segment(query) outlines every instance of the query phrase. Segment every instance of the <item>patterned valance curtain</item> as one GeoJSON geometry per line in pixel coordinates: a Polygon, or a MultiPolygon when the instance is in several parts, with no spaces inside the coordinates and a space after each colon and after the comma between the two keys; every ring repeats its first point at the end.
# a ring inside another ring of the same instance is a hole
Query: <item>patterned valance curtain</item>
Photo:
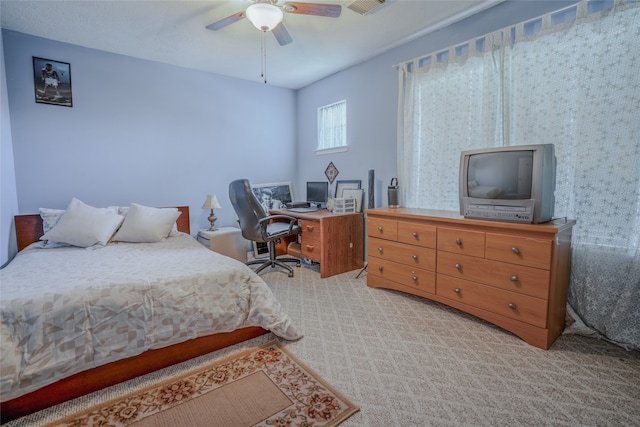
{"type": "Polygon", "coordinates": [[[582,2],[556,12],[500,30],[463,44],[399,65],[398,169],[402,204],[409,207],[458,210],[458,168],[460,151],[474,148],[545,143],[553,143],[558,161],[555,216],[577,219],[573,235],[573,253],[568,310],[576,322],[567,331],[597,335],[630,348],[640,348],[640,255],[640,61],[640,2],[620,0],[613,2],[582,2]]]}

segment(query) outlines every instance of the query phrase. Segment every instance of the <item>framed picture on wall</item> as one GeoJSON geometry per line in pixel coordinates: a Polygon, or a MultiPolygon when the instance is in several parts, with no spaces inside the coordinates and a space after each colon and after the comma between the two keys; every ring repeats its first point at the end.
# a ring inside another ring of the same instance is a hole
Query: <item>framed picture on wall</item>
{"type": "Polygon", "coordinates": [[[361,189],[361,180],[337,180],[334,198],[343,198],[343,190],[348,189],[361,189]]]}
{"type": "Polygon", "coordinates": [[[277,182],[279,183],[256,184],[251,184],[252,191],[263,207],[267,215],[270,209],[279,209],[284,208],[286,203],[290,203],[293,199],[292,189],[290,182],[277,182]]]}
{"type": "Polygon", "coordinates": [[[33,57],[33,74],[34,82],[35,102],[39,103],[63,106],[72,107],[72,93],[70,64],[68,63],[36,57],[33,57]]]}

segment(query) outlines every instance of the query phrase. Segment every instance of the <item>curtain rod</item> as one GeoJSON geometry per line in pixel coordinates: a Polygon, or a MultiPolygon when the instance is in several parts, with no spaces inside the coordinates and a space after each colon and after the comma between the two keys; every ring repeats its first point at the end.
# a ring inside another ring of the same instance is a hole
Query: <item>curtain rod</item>
{"type": "MultiPolygon", "coordinates": [[[[438,53],[444,52],[451,49],[451,47],[463,46],[469,44],[473,41],[485,38],[494,33],[509,30],[519,25],[542,19],[548,15],[554,15],[573,8],[578,8],[579,3],[587,3],[589,0],[580,0],[570,5],[561,8],[527,20],[522,22],[507,26],[502,28],[468,40],[445,48],[430,52],[430,53],[416,57],[412,59],[406,60],[392,66],[393,69],[399,69],[400,66],[404,64],[408,64],[428,57],[438,53]]],[[[613,8],[617,4],[624,2],[624,0],[615,0],[613,8]]]]}

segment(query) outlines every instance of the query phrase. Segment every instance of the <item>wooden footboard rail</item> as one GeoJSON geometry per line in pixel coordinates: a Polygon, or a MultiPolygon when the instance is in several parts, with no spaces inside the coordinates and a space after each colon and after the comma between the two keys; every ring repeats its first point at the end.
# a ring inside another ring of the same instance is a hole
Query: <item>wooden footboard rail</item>
{"type": "Polygon", "coordinates": [[[160,349],[149,350],[137,356],[114,362],[85,371],[76,374],[30,393],[8,401],[0,403],[1,417],[0,422],[5,423],[12,420],[64,402],[166,367],[266,334],[268,331],[260,327],[249,327],[226,333],[222,333],[194,339],[160,349]]]}

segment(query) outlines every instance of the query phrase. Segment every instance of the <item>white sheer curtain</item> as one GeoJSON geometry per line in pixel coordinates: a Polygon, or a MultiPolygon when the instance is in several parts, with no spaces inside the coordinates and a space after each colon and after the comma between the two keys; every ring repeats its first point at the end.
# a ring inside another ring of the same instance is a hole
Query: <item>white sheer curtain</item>
{"type": "Polygon", "coordinates": [[[598,335],[629,348],[640,348],[640,217],[640,2],[618,1],[610,9],[595,11],[603,2],[582,2],[572,7],[505,29],[400,66],[398,166],[403,206],[458,210],[458,164],[460,150],[472,148],[554,142],[558,162],[555,216],[566,216],[578,220],[573,235],[573,256],[568,310],[577,322],[566,331],[598,335]]]}

